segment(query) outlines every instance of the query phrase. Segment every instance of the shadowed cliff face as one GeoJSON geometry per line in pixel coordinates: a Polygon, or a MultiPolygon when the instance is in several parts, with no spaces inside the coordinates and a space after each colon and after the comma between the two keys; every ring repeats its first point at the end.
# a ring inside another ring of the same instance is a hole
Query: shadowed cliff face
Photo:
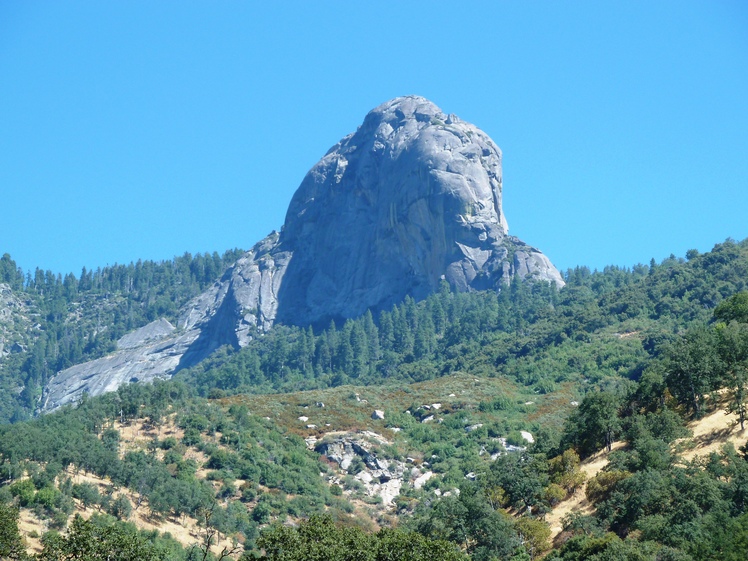
{"type": "Polygon", "coordinates": [[[84,390],[93,395],[112,390],[128,380],[148,381],[196,364],[221,345],[245,346],[257,330],[264,331],[276,323],[327,326],[331,320],[357,317],[368,309],[385,310],[409,295],[419,300],[436,291],[443,278],[457,291],[498,289],[515,277],[564,284],[559,273],[542,253],[509,234],[502,207],[501,151],[487,135],[474,126],[444,112],[423,97],[410,96],[393,99],[371,111],[357,131],[341,140],[308,172],[290,203],[283,229],[262,240],[233,265],[214,286],[184,307],[176,330],[142,328],[112,356],[69,368],[52,379],[45,394],[44,407],[49,410],[76,399],[84,390]]]}

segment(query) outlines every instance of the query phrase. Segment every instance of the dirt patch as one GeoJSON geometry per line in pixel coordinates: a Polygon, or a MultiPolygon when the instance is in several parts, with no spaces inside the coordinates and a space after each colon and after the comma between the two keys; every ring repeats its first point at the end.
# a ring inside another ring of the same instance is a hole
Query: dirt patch
{"type": "MultiPolygon", "coordinates": [[[[201,542],[204,536],[204,529],[198,525],[197,519],[187,516],[177,519],[152,516],[145,502],[136,508],[138,501],[138,494],[126,489],[120,488],[113,492],[113,496],[123,495],[128,498],[133,505],[134,509],[128,521],[134,523],[139,529],[148,531],[157,530],[160,534],[168,533],[185,547],[201,542]]],[[[26,538],[28,553],[39,553],[42,549],[40,539],[28,537],[31,532],[36,532],[40,537],[48,528],[47,522],[37,518],[31,510],[21,508],[18,527],[26,538]]],[[[96,486],[101,494],[111,492],[113,485],[109,479],[103,478],[71,469],[66,474],[74,484],[88,483],[96,486]]],[[[100,511],[93,507],[84,507],[80,501],[75,500],[76,509],[68,520],[68,524],[77,513],[86,519],[100,511]]],[[[218,540],[212,548],[213,553],[220,552],[223,547],[232,548],[232,539],[219,533],[218,540]]]]}
{"type": "Polygon", "coordinates": [[[47,528],[47,523],[41,520],[31,511],[27,509],[21,509],[19,515],[18,528],[25,541],[27,551],[31,556],[40,553],[43,548],[41,542],[40,536],[47,528]],[[30,533],[35,533],[36,537],[31,537],[30,533]]]}
{"type": "MultiPolygon", "coordinates": [[[[163,422],[156,426],[151,424],[148,420],[144,419],[128,420],[124,422],[116,421],[113,424],[113,428],[119,432],[120,444],[119,449],[120,457],[124,457],[127,452],[142,450],[147,450],[149,445],[154,439],[158,439],[162,440],[171,436],[180,442],[184,435],[184,431],[176,425],[176,414],[172,414],[165,418],[163,422]]],[[[162,459],[163,451],[157,450],[160,459],[162,459]]]]}
{"type": "Polygon", "coordinates": [[[746,444],[748,440],[748,429],[741,430],[737,415],[733,413],[727,413],[723,407],[700,419],[689,423],[688,428],[694,433],[690,439],[682,439],[676,442],[676,447],[686,448],[680,455],[684,460],[691,461],[697,457],[707,455],[713,452],[719,452],[726,443],[732,443],[736,449],[746,444]]]}
{"type": "Polygon", "coordinates": [[[621,339],[625,339],[633,337],[639,335],[640,331],[631,331],[629,332],[619,333],[613,334],[617,337],[621,339]]]}

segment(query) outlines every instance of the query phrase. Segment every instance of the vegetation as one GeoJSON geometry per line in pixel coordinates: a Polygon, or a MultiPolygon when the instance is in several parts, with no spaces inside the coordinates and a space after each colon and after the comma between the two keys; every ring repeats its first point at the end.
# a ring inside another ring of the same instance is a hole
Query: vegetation
{"type": "Polygon", "coordinates": [[[565,382],[592,384],[640,377],[655,347],[692,324],[709,322],[713,308],[728,297],[748,287],[748,243],[727,241],[703,256],[692,253],[689,262],[672,257],[660,263],[628,269],[609,267],[600,273],[581,267],[566,272],[567,285],[560,293],[545,284],[513,283],[501,292],[453,294],[445,284],[439,293],[418,304],[409,298],[375,320],[370,313],[317,334],[310,329],[280,326],[238,351],[226,348],[192,369],[179,374],[203,396],[297,391],[339,386],[345,384],[368,385],[413,383],[461,371],[478,376],[502,376],[516,381],[540,394],[552,392],[565,382]]]}
{"type": "MultiPolygon", "coordinates": [[[[20,556],[16,508],[31,509],[48,524],[39,559],[70,559],[76,543],[90,544],[92,560],[101,558],[93,543],[116,544],[144,559],[197,559],[240,554],[208,545],[219,534],[243,544],[243,559],[445,559],[624,559],[681,560],[742,559],[748,557],[748,450],[728,446],[703,458],[683,459],[685,422],[724,408],[744,429],[748,395],[748,242],[727,241],[710,252],[627,269],[609,267],[599,273],[580,268],[566,272],[567,285],[561,292],[542,284],[514,283],[498,293],[453,294],[446,288],[420,303],[410,299],[376,317],[371,314],[317,331],[280,325],[240,350],[227,348],[170,381],[145,386],[133,385],[41,418],[0,426],[0,529],[5,557],[20,556]],[[364,460],[353,462],[347,472],[308,448],[303,438],[372,429],[387,438],[373,445],[371,453],[384,462],[431,476],[420,488],[404,485],[390,511],[366,494],[354,473],[368,469],[364,460]],[[206,538],[186,549],[161,536],[138,533],[127,520],[145,510],[153,520],[198,520],[206,538]],[[544,516],[560,502],[582,490],[595,511],[570,516],[554,544],[544,516]],[[580,462],[605,448],[609,465],[587,482],[580,462]],[[146,434],[140,446],[124,445],[123,430],[136,426],[146,434]],[[94,474],[108,483],[105,487],[72,481],[76,472],[94,474]],[[102,513],[88,521],[70,516],[85,505],[102,513]],[[385,410],[385,419],[371,419],[372,409],[385,410]]],[[[29,280],[13,273],[14,264],[6,258],[2,278],[16,289],[33,294],[29,280]]]]}
{"type": "Polygon", "coordinates": [[[213,283],[243,252],[233,249],[220,256],[216,253],[191,255],[187,253],[170,261],[140,261],[126,265],[116,265],[90,271],[84,267],[78,277],[71,273],[63,277],[37,268],[34,273],[24,274],[7,253],[0,258],[0,283],[7,283],[18,297],[26,302],[26,314],[34,328],[23,325],[6,325],[9,341],[16,343],[18,351],[0,359],[0,422],[16,421],[27,418],[33,413],[44,384],[57,372],[75,364],[100,357],[113,350],[117,339],[126,333],[161,317],[174,321],[181,306],[213,283]]]}
{"type": "Polygon", "coordinates": [[[418,533],[386,528],[375,534],[368,534],[357,527],[343,527],[335,525],[331,517],[327,515],[315,515],[296,529],[276,524],[263,533],[258,542],[269,561],[307,561],[311,560],[348,561],[460,561],[470,559],[453,544],[445,540],[431,540],[418,533]]]}

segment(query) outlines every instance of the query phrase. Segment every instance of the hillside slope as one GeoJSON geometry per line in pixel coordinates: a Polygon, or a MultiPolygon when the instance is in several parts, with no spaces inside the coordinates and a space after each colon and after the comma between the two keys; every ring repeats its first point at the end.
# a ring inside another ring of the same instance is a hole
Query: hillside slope
{"type": "MultiPolygon", "coordinates": [[[[686,425],[692,436],[677,440],[673,446],[681,462],[690,462],[720,452],[726,444],[738,449],[748,444],[748,429],[740,429],[737,413],[726,412],[724,399],[718,408],[702,418],[691,421],[686,425]]],[[[545,518],[551,529],[551,538],[555,539],[563,530],[564,518],[569,515],[590,515],[594,513],[594,509],[585,496],[584,488],[580,488],[576,493],[554,506],[545,518]]],[[[587,479],[592,479],[608,465],[610,451],[604,449],[581,462],[580,467],[587,479]]],[[[622,449],[626,443],[622,441],[616,441],[612,446],[613,451],[622,449]]]]}
{"type": "Polygon", "coordinates": [[[452,540],[475,560],[541,556],[551,545],[552,528],[562,517],[558,505],[574,514],[550,555],[556,559],[577,559],[579,551],[626,552],[623,558],[715,559],[711,552],[741,551],[739,527],[747,520],[741,482],[748,479],[746,455],[732,448],[690,463],[677,456],[692,446],[709,452],[719,445],[708,436],[707,425],[722,422],[711,401],[679,391],[685,376],[697,372],[704,396],[717,395],[733,408],[739,395],[732,376],[748,358],[740,352],[748,338],[748,315],[742,317],[748,244],[728,241],[709,253],[628,270],[569,271],[564,289],[515,282],[499,293],[453,293],[446,288],[419,303],[409,299],[374,320],[370,314],[324,331],[278,326],[240,351],[222,350],[204,364],[163,383],[122,385],[118,390],[28,422],[0,426],[0,500],[32,509],[47,528],[64,527],[82,499],[125,519],[131,516],[115,499],[122,493],[152,523],[198,519],[205,508],[214,508],[213,527],[222,534],[238,538],[251,553],[259,535],[275,522],[300,522],[314,513],[326,512],[339,522],[372,530],[400,525],[430,538],[452,540]],[[587,511],[578,508],[580,477],[585,471],[594,483],[587,511]],[[703,416],[689,445],[682,418],[703,416]],[[96,491],[67,479],[77,472],[96,479],[96,491]],[[683,368],[683,357],[711,357],[705,368],[683,368]],[[615,450],[587,461],[587,457],[610,442],[615,450]],[[703,538],[696,544],[686,538],[695,531],[703,538]]]}

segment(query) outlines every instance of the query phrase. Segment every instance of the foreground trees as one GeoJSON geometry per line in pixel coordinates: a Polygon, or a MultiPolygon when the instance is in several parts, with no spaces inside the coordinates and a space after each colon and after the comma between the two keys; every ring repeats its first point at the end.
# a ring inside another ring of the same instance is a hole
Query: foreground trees
{"type": "Polygon", "coordinates": [[[16,560],[25,559],[25,549],[18,528],[18,509],[0,501],[0,559],[16,560]]]}
{"type": "Polygon", "coordinates": [[[716,329],[717,335],[717,353],[720,359],[722,383],[729,390],[731,397],[727,408],[727,412],[737,414],[741,429],[744,430],[747,411],[746,401],[748,397],[748,323],[739,323],[734,320],[727,324],[718,324],[716,329]]]}
{"type": "Polygon", "coordinates": [[[42,561],[59,561],[63,560],[78,561],[94,561],[115,559],[119,561],[161,561],[166,559],[164,552],[159,552],[155,547],[140,536],[134,527],[121,526],[112,524],[100,524],[76,515],[67,534],[63,536],[58,534],[45,537],[43,552],[36,558],[42,561]]]}
{"type": "Polygon", "coordinates": [[[714,319],[718,322],[712,327],[700,326],[689,329],[685,335],[671,344],[666,353],[667,385],[672,395],[697,415],[701,414],[705,395],[724,387],[729,393],[728,412],[737,414],[742,431],[748,414],[748,306],[748,291],[741,291],[724,301],[714,310],[714,319]]]}
{"type": "Polygon", "coordinates": [[[604,447],[610,452],[613,443],[620,433],[622,428],[622,423],[618,413],[623,401],[619,395],[606,391],[587,394],[580,404],[567,421],[565,437],[566,444],[574,446],[582,456],[588,456],[604,447]]]}
{"type": "Polygon", "coordinates": [[[267,558],[271,561],[467,561],[469,558],[458,550],[453,544],[440,540],[432,540],[413,532],[406,532],[395,529],[384,529],[376,534],[367,534],[362,529],[336,526],[331,517],[326,515],[315,515],[297,528],[291,528],[279,525],[274,526],[263,532],[257,542],[259,547],[265,550],[267,558]]]}

